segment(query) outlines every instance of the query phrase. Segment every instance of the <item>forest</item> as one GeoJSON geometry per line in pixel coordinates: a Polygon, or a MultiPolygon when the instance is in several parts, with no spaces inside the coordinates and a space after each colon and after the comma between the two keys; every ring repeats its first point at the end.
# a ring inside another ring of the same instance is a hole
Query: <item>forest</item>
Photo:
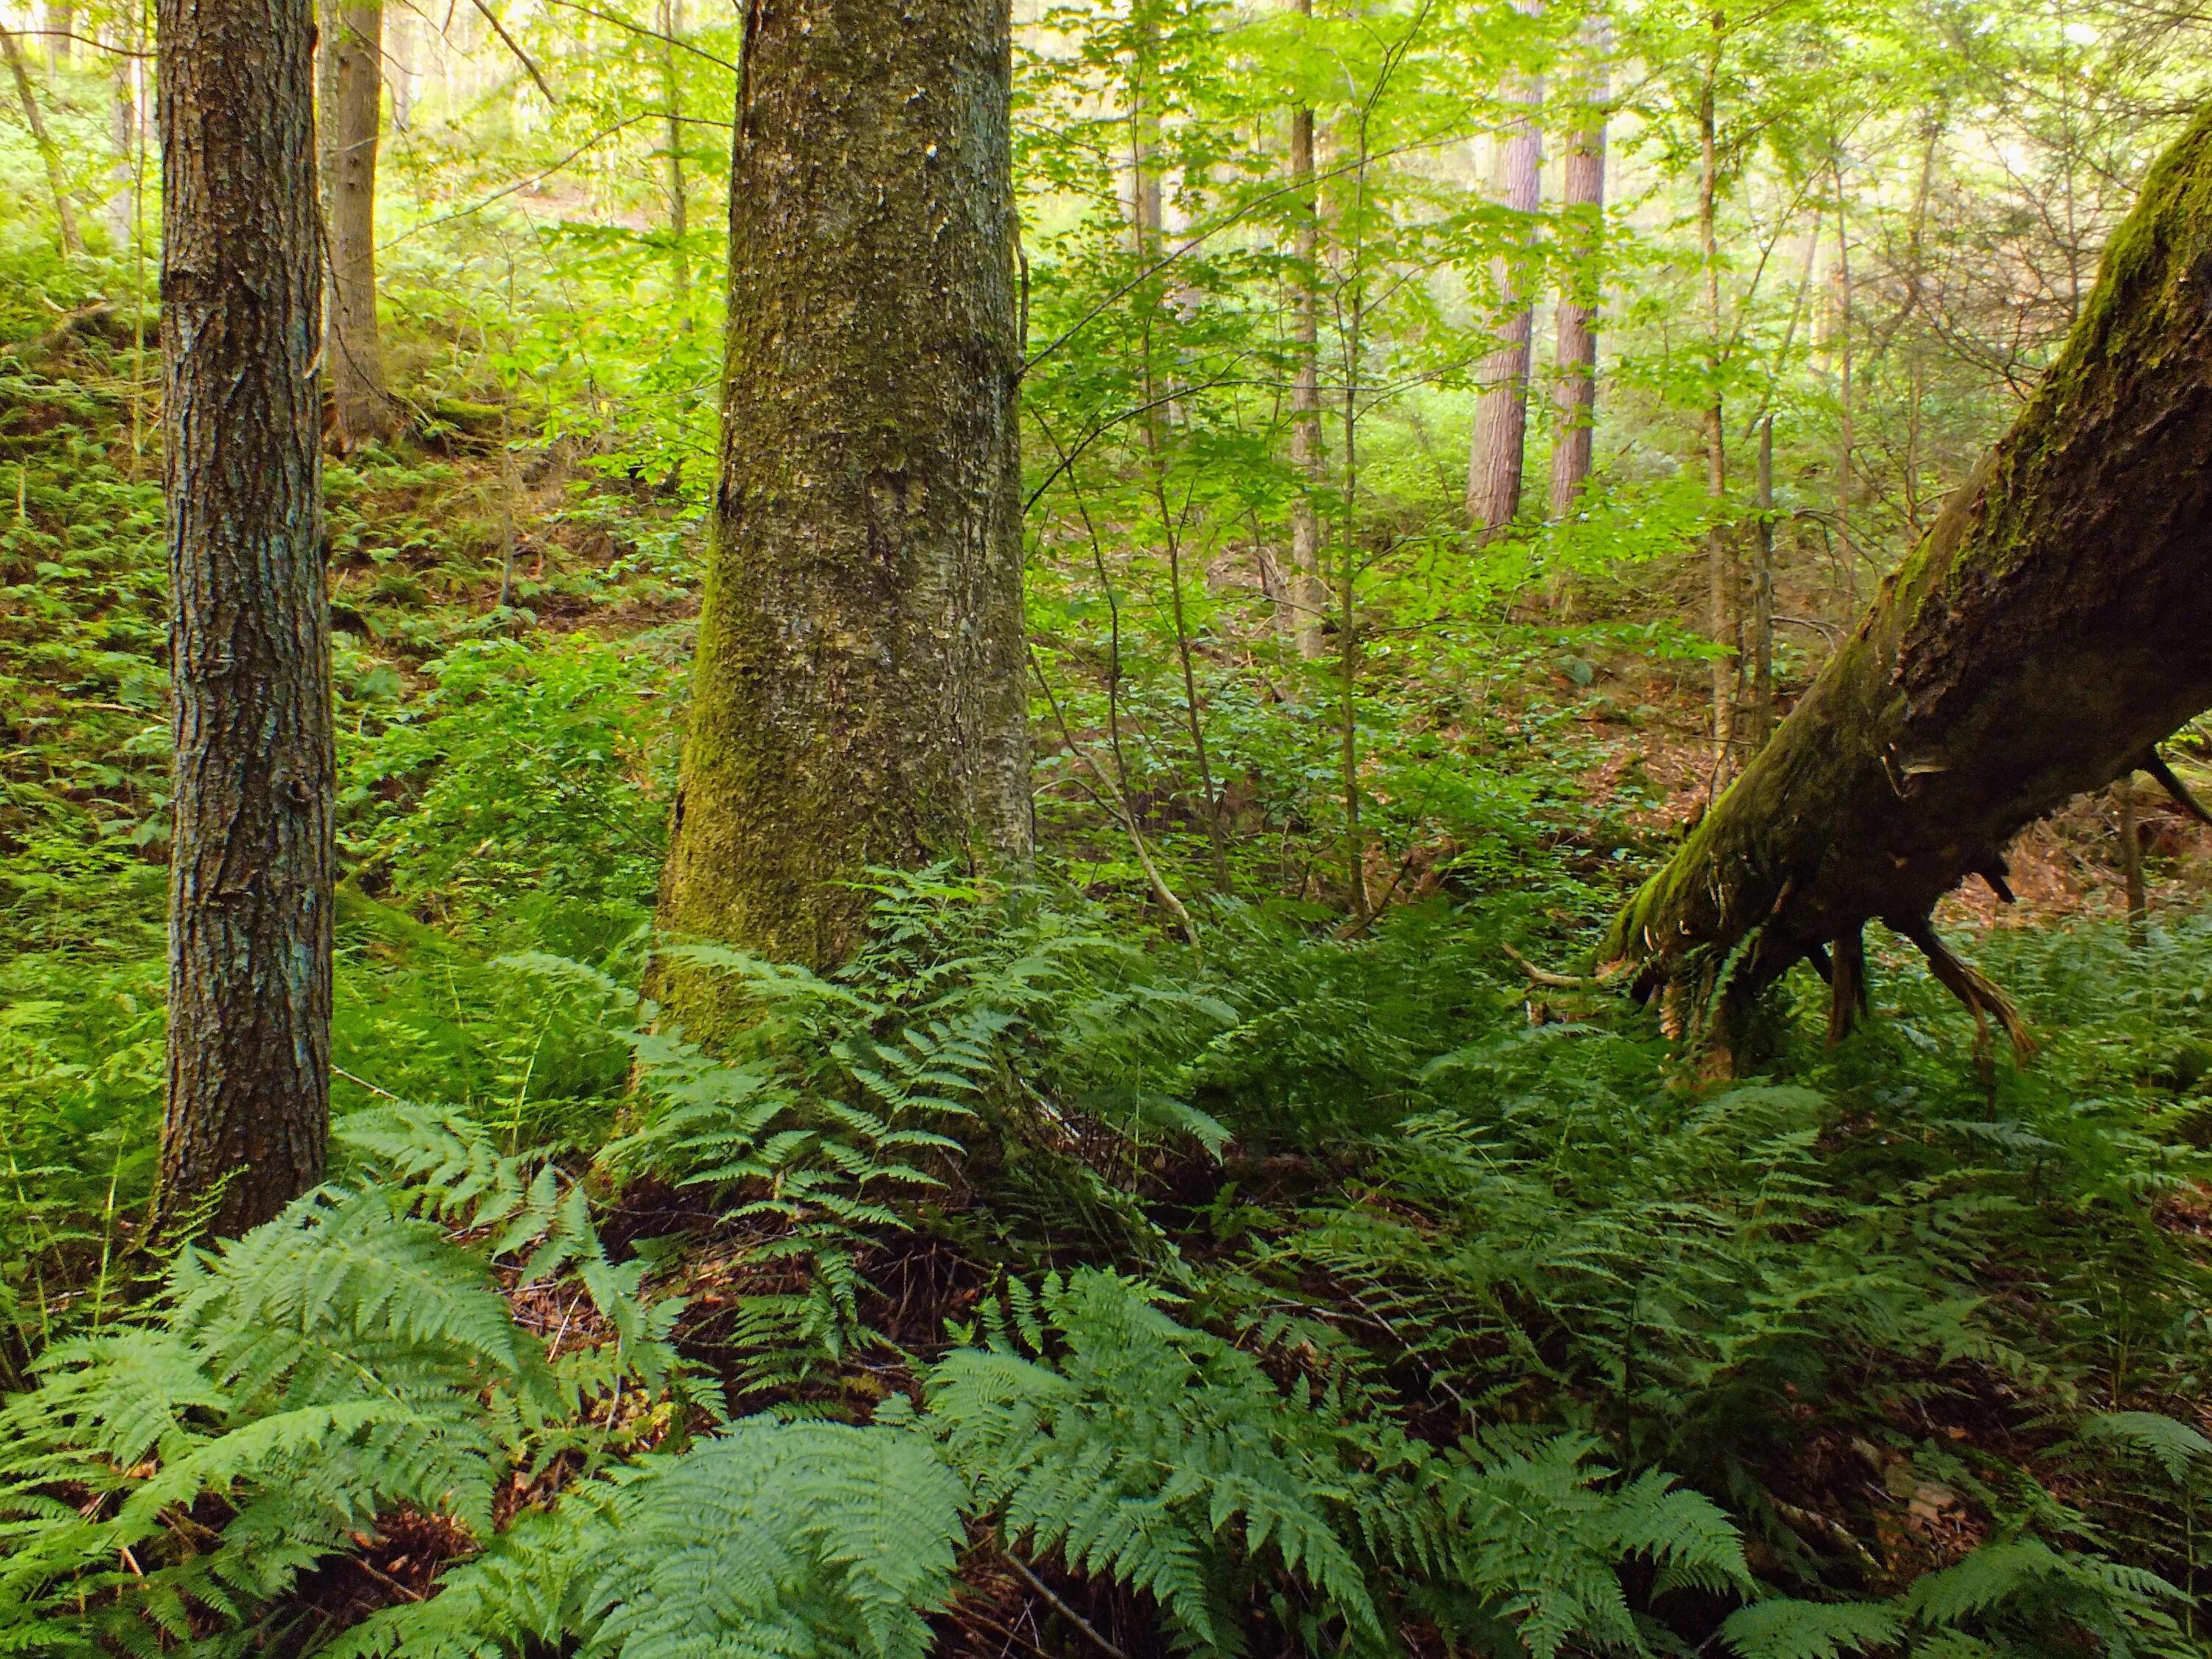
{"type": "Polygon", "coordinates": [[[0,1655],[39,1659],[2212,1659],[2212,8],[2175,0],[0,0],[0,1655]]]}

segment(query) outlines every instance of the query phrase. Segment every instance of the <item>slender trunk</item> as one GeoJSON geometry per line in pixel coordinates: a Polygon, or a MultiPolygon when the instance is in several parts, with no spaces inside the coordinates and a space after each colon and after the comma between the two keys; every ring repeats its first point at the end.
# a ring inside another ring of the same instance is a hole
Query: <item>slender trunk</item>
{"type": "Polygon", "coordinates": [[[46,9],[46,29],[51,62],[58,67],[67,66],[72,59],[76,20],[75,6],[64,3],[49,3],[46,9]]]}
{"type": "Polygon", "coordinates": [[[2112,787],[2118,808],[2120,847],[2126,901],[2128,933],[2130,945],[2139,947],[2143,942],[2147,898],[2133,769],[2123,775],[2112,787]]]}
{"type": "Polygon", "coordinates": [[[65,256],[81,254],[83,248],[72,199],[67,188],[66,170],[59,148],[46,126],[30,79],[28,66],[19,40],[4,24],[0,24],[0,55],[4,55],[18,95],[21,112],[46,172],[57,216],[60,248],[65,256]]]}
{"type": "Polygon", "coordinates": [[[1156,497],[1167,543],[1172,619],[1176,631],[1178,658],[1185,696],[1188,728],[1193,742],[1194,763],[1205,805],[1215,890],[1224,893],[1231,891],[1222,796],[1215,785],[1205,736],[1201,707],[1195,683],[1194,643],[1186,615],[1180,533],[1172,519],[1164,486],[1156,478],[1156,497]]]}
{"type": "MultiPolygon", "coordinates": [[[[1324,479],[1318,365],[1319,203],[1314,184],[1316,167],[1315,118],[1312,108],[1301,106],[1291,112],[1290,162],[1294,198],[1292,325],[1295,355],[1291,401],[1291,460],[1299,479],[1291,515],[1291,627],[1299,658],[1310,663],[1326,653],[1323,623],[1328,603],[1328,586],[1322,572],[1321,529],[1316,496],[1324,479]]],[[[1312,0],[1291,0],[1292,10],[1310,19],[1312,0]]]]}
{"type": "Polygon", "coordinates": [[[1847,576],[1846,599],[1855,610],[1858,600],[1858,556],[1851,533],[1850,512],[1855,453],[1852,314],[1853,303],[1843,174],[1839,157],[1832,157],[1836,207],[1836,232],[1840,283],[1839,346],[1840,385],[1839,450],[1837,486],[1838,535],[1847,576]]]}
{"type": "Polygon", "coordinates": [[[667,110],[665,143],[667,185],[669,196],[672,279],[679,328],[686,335],[693,331],[690,308],[690,275],[687,247],[689,210],[687,184],[684,166],[684,122],[678,44],[684,28],[683,0],[662,0],[660,13],[663,88],[667,110]]]}
{"type": "Polygon", "coordinates": [[[419,79],[419,46],[415,14],[403,5],[386,19],[385,71],[391,102],[392,128],[397,135],[410,132],[419,79]]]}
{"type": "Polygon", "coordinates": [[[1709,623],[1712,641],[1721,648],[1711,665],[1712,743],[1709,800],[1717,800],[1735,771],[1735,716],[1740,646],[1735,613],[1735,574],[1731,542],[1721,520],[1727,487],[1723,393],[1722,383],[1723,339],[1720,299],[1717,228],[1718,175],[1717,95],[1725,17],[1717,9],[1711,14],[1711,40],[1705,67],[1699,108],[1700,162],[1698,212],[1707,348],[1704,432],[1707,489],[1714,520],[1706,537],[1709,623]]]}
{"type": "Polygon", "coordinates": [[[385,386],[377,311],[374,226],[375,185],[382,100],[382,0],[343,0],[334,59],[335,100],[332,135],[334,173],[330,189],[331,308],[325,349],[335,405],[337,444],[343,453],[391,431],[393,412],[385,386]]]}
{"type": "Polygon", "coordinates": [[[110,142],[113,159],[109,172],[111,191],[104,209],[112,246],[119,252],[129,247],[132,233],[136,136],[139,118],[133,73],[135,42],[132,16],[126,13],[126,20],[116,27],[112,38],[121,49],[112,63],[110,142]]]}
{"type": "MultiPolygon", "coordinates": [[[[1499,200],[1513,216],[1509,250],[1495,257],[1492,272],[1498,302],[1492,331],[1498,344],[1477,371],[1479,391],[1471,451],[1466,512],[1470,524],[1486,541],[1503,532],[1518,514],[1523,477],[1532,327],[1530,294],[1536,213],[1540,201],[1541,131],[1535,115],[1542,102],[1541,79],[1524,76],[1510,88],[1506,100],[1525,112],[1509,121],[1500,146],[1496,185],[1499,200]]],[[[1534,0],[1519,0],[1520,9],[1534,9],[1534,0]]]]}
{"type": "Polygon", "coordinates": [[[1561,240],[1567,265],[1555,316],[1555,434],[1549,495],[1549,515],[1556,521],[1570,516],[1591,471],[1593,451],[1597,349],[1596,325],[1602,296],[1603,216],[1607,121],[1604,106],[1609,94],[1609,27],[1602,14],[1594,13],[1586,22],[1577,93],[1581,123],[1567,141],[1563,165],[1561,240]]]}
{"type": "Polygon", "coordinates": [[[1773,668],[1773,416],[1770,412],[1760,423],[1758,462],[1758,563],[1753,574],[1751,641],[1753,651],[1753,745],[1762,747],[1772,732],[1774,720],[1773,668]]]}
{"type": "Polygon", "coordinates": [[[1338,572],[1338,658],[1340,702],[1340,760],[1346,812],[1345,846],[1348,902],[1354,925],[1364,925],[1370,915],[1364,870],[1364,834],[1362,818],[1363,794],[1358,775],[1357,693],[1362,657],[1356,606],[1358,569],[1357,502],[1358,482],[1358,425],[1364,317],[1364,234],[1366,173],[1370,153],[1366,117],[1361,117],[1357,131],[1358,155],[1350,221],[1355,228],[1346,287],[1344,381],[1341,405],[1341,444],[1344,495],[1338,535],[1341,553],[1338,572]]]}
{"type": "MultiPolygon", "coordinates": [[[[869,902],[852,884],[870,866],[920,866],[946,856],[1018,866],[1031,846],[1016,417],[1018,335],[1011,140],[1011,27],[1006,0],[789,0],[749,12],[732,159],[730,289],[720,489],[695,672],[693,711],[660,908],[668,931],[823,968],[843,959],[860,943],[869,902]]],[[[696,1033],[713,1036],[746,1018],[743,994],[701,969],[669,959],[656,977],[672,1012],[696,1033]]]]}
{"type": "Polygon", "coordinates": [[[227,1235],[267,1219],[323,1176],[327,1121],[334,763],[320,497],[319,411],[313,376],[321,261],[316,226],[311,0],[161,0],[158,110],[163,167],[162,322],[174,701],[167,1098],[161,1149],[161,1217],[167,1230],[204,1219],[227,1235]]]}
{"type": "Polygon", "coordinates": [[[2152,172],[2136,210],[2109,242],[2102,276],[2067,345],[2013,428],[1978,466],[1742,778],[1616,920],[1601,954],[1636,966],[1639,986],[1706,1006],[1723,963],[1733,963],[1730,999],[1751,996],[1796,962],[1856,940],[1865,921],[1879,918],[1922,947],[1937,975],[1981,1016],[2014,1020],[2001,994],[1942,947],[1927,921],[1936,901],[1972,872],[2004,891],[2003,848],[2023,826],[2131,769],[2164,770],[2153,747],[2212,700],[2212,324],[2197,274],[2212,265],[2212,114],[2203,115],[2152,172]]]}

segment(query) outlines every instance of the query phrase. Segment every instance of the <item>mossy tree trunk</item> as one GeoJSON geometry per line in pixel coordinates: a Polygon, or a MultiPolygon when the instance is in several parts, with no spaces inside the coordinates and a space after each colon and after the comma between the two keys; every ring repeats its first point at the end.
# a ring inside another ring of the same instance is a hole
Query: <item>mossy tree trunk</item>
{"type": "Polygon", "coordinates": [[[2014,428],[1985,458],[1765,750],[1613,924],[1601,956],[1634,969],[1639,989],[1668,996],[1680,1024],[1696,1024],[1696,1011],[1753,994],[1802,959],[1833,968],[1834,1030],[1846,1029],[1863,1000],[1861,927],[1877,918],[1922,946],[1939,976],[1980,1017],[1994,1014],[2022,1036],[1996,989],[1942,948],[1928,925],[1933,905],[1971,872],[2004,892],[2003,848],[2021,829],[2074,796],[2155,761],[2154,744],[2212,703],[2212,112],[2206,113],[2158,164],[2107,252],[2101,279],[2065,349],[2014,428]]]}
{"type": "Polygon", "coordinates": [[[325,1169],[331,1000],[333,745],[322,525],[319,397],[315,381],[321,274],[313,127],[313,0],[160,0],[158,111],[162,159],[161,313],[174,703],[167,1091],[161,1157],[163,1227],[203,1219],[228,1235],[266,1219],[320,1179],[325,1169]]]}
{"type": "MultiPolygon", "coordinates": [[[[750,8],[732,155],[731,282],[720,489],[696,670],[693,713],[660,909],[664,929],[820,968],[848,955],[863,929],[868,897],[847,884],[866,866],[1025,860],[1030,842],[1016,416],[1019,355],[1010,137],[1011,33],[1007,0],[781,0],[750,8]]],[[[686,1025],[710,1034],[731,1012],[715,980],[671,961],[659,976],[662,994],[686,1025]]]]}

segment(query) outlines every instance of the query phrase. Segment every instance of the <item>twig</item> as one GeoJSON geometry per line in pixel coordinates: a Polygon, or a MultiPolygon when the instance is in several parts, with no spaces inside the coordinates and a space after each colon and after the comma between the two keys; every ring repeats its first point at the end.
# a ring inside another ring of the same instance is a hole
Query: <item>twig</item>
{"type": "Polygon", "coordinates": [[[1051,1607],[1068,1620],[1111,1659],[1127,1659],[1126,1655],[1059,1596],[1010,1551],[1001,1548],[1000,1556],[1051,1607]]]}
{"type": "Polygon", "coordinates": [[[330,1068],[332,1075],[359,1086],[371,1093],[398,1103],[408,1103],[400,1097],[333,1065],[330,1068]]]}
{"type": "Polygon", "coordinates": [[[557,103],[557,99],[537,65],[504,27],[485,0],[471,0],[471,3],[526,70],[550,104],[557,103]]]}

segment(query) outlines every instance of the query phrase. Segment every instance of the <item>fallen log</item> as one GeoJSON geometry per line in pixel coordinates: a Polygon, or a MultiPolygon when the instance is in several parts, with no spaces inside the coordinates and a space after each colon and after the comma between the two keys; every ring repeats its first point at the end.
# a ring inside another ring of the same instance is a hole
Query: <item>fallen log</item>
{"type": "Polygon", "coordinates": [[[2136,207],[2108,245],[2099,280],[2064,349],[2012,428],[1981,462],[1770,742],[1615,921],[1598,952],[1601,963],[1627,970],[1638,994],[1662,998],[1671,1030],[1706,1035],[1725,1055],[1729,1013],[1802,960],[1832,975],[1832,1033],[1845,1030],[1863,1000],[1862,928],[1875,918],[1922,947],[1936,975],[1980,1019],[1994,1015],[2019,1043],[2027,1031],[1996,987],[1942,947],[1929,923],[1936,902],[1973,872],[2005,891],[2002,850],[2017,831],[2073,797],[2139,768],[2171,781],[2154,745],[2212,703],[2212,111],[2206,112],[2151,170],[2136,207]]]}

